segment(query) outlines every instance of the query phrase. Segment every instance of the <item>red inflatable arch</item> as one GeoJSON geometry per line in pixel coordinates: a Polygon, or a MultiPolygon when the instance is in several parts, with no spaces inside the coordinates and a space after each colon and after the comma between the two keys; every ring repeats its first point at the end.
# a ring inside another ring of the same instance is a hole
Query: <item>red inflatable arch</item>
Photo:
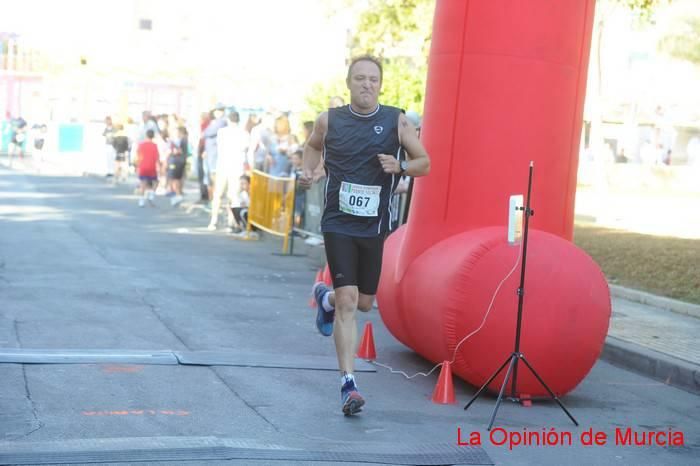
{"type": "MultiPolygon", "coordinates": [[[[528,166],[531,159],[535,165],[532,206],[536,213],[530,223],[521,348],[538,372],[558,395],[569,392],[585,377],[601,353],[610,318],[610,298],[607,283],[596,263],[571,243],[578,153],[594,5],[594,0],[438,0],[435,14],[422,139],[433,161],[430,176],[416,180],[409,221],[387,240],[378,299],[382,319],[395,337],[434,363],[451,359],[457,342],[479,326],[498,283],[514,265],[520,248],[507,244],[506,231],[509,195],[526,193],[528,166]]],[[[504,284],[484,328],[461,346],[452,370],[472,384],[481,386],[513,350],[519,269],[504,284]]],[[[517,394],[547,395],[528,371],[519,371],[517,394]]],[[[490,388],[500,387],[505,370],[490,388]]]]}

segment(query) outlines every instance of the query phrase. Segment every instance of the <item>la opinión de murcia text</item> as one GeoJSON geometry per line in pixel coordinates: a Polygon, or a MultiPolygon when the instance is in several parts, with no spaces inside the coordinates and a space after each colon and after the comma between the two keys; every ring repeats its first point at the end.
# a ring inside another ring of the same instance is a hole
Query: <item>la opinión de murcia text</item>
{"type": "Polygon", "coordinates": [[[484,434],[478,431],[467,432],[457,427],[457,446],[482,446],[485,441],[489,442],[492,446],[506,447],[510,450],[521,447],[549,447],[572,446],[576,443],[582,446],[603,446],[611,444],[622,447],[684,447],[684,435],[682,431],[675,430],[670,427],[666,430],[646,431],[639,431],[629,427],[618,427],[611,433],[596,430],[592,428],[579,432],[575,432],[558,430],[554,427],[537,430],[530,430],[526,428],[519,430],[510,430],[497,427],[484,434]]]}

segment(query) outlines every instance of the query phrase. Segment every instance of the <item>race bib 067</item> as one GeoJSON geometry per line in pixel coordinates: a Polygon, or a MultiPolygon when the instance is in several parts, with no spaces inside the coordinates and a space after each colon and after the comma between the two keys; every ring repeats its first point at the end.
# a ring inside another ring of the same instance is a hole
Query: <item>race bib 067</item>
{"type": "Polygon", "coordinates": [[[354,216],[371,217],[377,216],[380,199],[381,186],[371,186],[342,182],[339,195],[339,209],[343,212],[354,216]]]}

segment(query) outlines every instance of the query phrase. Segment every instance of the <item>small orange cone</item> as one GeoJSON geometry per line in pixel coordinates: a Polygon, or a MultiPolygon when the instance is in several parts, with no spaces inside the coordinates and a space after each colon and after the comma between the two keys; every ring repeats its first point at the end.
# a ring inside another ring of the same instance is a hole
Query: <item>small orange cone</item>
{"type": "Polygon", "coordinates": [[[332,280],[330,270],[328,265],[326,265],[323,271],[321,280],[319,281],[323,281],[327,286],[332,287],[332,280]]]}
{"type": "Polygon", "coordinates": [[[449,361],[444,361],[440,373],[437,384],[434,390],[432,397],[433,403],[442,404],[452,404],[456,402],[452,377],[451,364],[449,361]]]}
{"type": "Polygon", "coordinates": [[[372,361],[376,359],[376,353],[371,322],[366,322],[361,342],[357,353],[357,357],[363,359],[372,361]]]}

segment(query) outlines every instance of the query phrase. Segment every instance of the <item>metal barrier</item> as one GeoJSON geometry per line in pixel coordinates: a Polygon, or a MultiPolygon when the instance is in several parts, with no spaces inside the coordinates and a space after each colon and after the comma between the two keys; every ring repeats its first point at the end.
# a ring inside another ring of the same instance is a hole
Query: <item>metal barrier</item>
{"type": "Polygon", "coordinates": [[[295,197],[296,177],[275,177],[258,170],[253,170],[251,175],[250,196],[250,205],[248,209],[248,224],[247,228],[249,233],[254,226],[268,233],[284,237],[283,248],[283,253],[287,254],[289,246],[289,241],[293,226],[295,197]]]}
{"type": "Polygon", "coordinates": [[[325,202],[325,177],[307,189],[299,191],[297,189],[297,197],[295,200],[295,215],[294,230],[297,235],[304,237],[313,236],[322,239],[321,226],[321,220],[325,202]]]}
{"type": "MultiPolygon", "coordinates": [[[[323,235],[321,231],[321,219],[324,207],[325,195],[325,183],[323,179],[307,190],[297,188],[296,176],[288,177],[276,177],[259,170],[253,170],[251,174],[250,197],[250,206],[248,210],[248,234],[253,226],[274,235],[284,237],[283,254],[293,254],[293,237],[315,237],[322,241],[323,235]]],[[[395,227],[406,222],[412,188],[412,182],[408,194],[402,194],[397,204],[399,216],[395,221],[395,227]]]]}

